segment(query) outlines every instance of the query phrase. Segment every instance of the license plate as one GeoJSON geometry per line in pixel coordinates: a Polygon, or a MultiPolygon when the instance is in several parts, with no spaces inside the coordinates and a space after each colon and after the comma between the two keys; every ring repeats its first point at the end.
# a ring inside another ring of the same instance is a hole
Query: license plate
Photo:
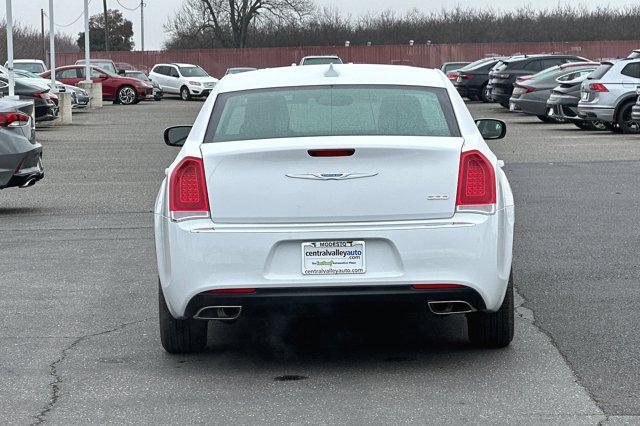
{"type": "Polygon", "coordinates": [[[462,79],[459,75],[456,79],[456,82],[459,83],[463,80],[462,79]]]}
{"type": "Polygon", "coordinates": [[[549,108],[547,113],[549,117],[550,116],[554,116],[554,112],[553,108],[549,108]]]}
{"type": "Polygon", "coordinates": [[[320,242],[306,242],[302,243],[302,275],[333,275],[364,274],[366,271],[365,256],[365,241],[322,241],[320,242]]]}
{"type": "Polygon", "coordinates": [[[640,86],[636,86],[636,94],[640,95],[640,86]]]}
{"type": "Polygon", "coordinates": [[[589,96],[589,92],[582,92],[581,95],[581,99],[584,101],[588,100],[589,96]]]}
{"type": "Polygon", "coordinates": [[[509,105],[509,109],[510,111],[514,111],[516,110],[516,106],[515,103],[511,102],[509,105]]]}

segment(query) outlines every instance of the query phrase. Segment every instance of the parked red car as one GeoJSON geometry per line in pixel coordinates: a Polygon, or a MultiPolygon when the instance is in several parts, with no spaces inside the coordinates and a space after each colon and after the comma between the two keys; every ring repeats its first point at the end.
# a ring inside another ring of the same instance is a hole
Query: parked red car
{"type": "MultiPolygon", "coordinates": [[[[134,104],[142,100],[153,99],[153,87],[137,79],[120,76],[91,65],[91,81],[102,83],[103,100],[111,100],[115,103],[119,103],[127,105],[134,104]]],[[[85,69],[84,65],[70,65],[56,68],[56,80],[71,85],[76,85],[85,79],[85,69]]],[[[50,71],[40,74],[44,78],[50,78],[50,71]]]]}

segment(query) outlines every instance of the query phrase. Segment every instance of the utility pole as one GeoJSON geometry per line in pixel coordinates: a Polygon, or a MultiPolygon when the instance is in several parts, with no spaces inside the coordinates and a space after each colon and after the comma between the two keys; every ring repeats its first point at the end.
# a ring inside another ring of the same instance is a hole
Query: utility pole
{"type": "Polygon", "coordinates": [[[141,21],[141,51],[143,52],[145,51],[144,44],[144,9],[145,3],[144,5],[144,0],[140,0],[141,21]]]}
{"type": "Polygon", "coordinates": [[[44,62],[47,62],[46,53],[46,41],[45,34],[44,13],[44,9],[41,9],[41,29],[42,49],[42,58],[44,62]]]}
{"type": "Polygon", "coordinates": [[[84,0],[84,23],[85,31],[84,36],[85,58],[85,82],[90,83],[93,81],[91,79],[90,51],[89,22],[89,15],[88,6],[89,0],[84,0]]]}
{"type": "Polygon", "coordinates": [[[13,55],[13,33],[12,10],[12,0],[6,0],[6,24],[7,52],[7,59],[8,77],[9,89],[8,94],[10,98],[15,98],[15,89],[13,55]]]}
{"type": "Polygon", "coordinates": [[[50,48],[50,69],[51,87],[54,88],[56,87],[55,80],[55,38],[54,17],[53,0],[49,0],[49,16],[50,48]]]}
{"type": "Polygon", "coordinates": [[[110,50],[110,46],[109,31],[108,12],[107,5],[107,0],[103,0],[104,17],[105,33],[105,51],[109,51],[110,50]]]}

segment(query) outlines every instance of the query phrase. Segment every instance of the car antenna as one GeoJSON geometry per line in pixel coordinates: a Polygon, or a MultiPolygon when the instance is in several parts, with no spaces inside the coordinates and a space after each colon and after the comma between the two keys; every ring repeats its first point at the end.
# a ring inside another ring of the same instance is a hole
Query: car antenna
{"type": "Polygon", "coordinates": [[[333,64],[329,64],[329,69],[324,73],[325,77],[337,77],[340,75],[338,71],[333,67],[333,64]]]}

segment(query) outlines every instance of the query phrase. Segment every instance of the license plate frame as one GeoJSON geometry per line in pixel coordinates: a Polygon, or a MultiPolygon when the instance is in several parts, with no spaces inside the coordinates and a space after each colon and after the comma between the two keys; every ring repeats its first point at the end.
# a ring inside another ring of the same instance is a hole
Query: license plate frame
{"type": "Polygon", "coordinates": [[[330,241],[307,241],[301,243],[301,269],[302,275],[309,276],[326,276],[359,275],[366,273],[366,245],[364,240],[332,240],[330,241]]]}

